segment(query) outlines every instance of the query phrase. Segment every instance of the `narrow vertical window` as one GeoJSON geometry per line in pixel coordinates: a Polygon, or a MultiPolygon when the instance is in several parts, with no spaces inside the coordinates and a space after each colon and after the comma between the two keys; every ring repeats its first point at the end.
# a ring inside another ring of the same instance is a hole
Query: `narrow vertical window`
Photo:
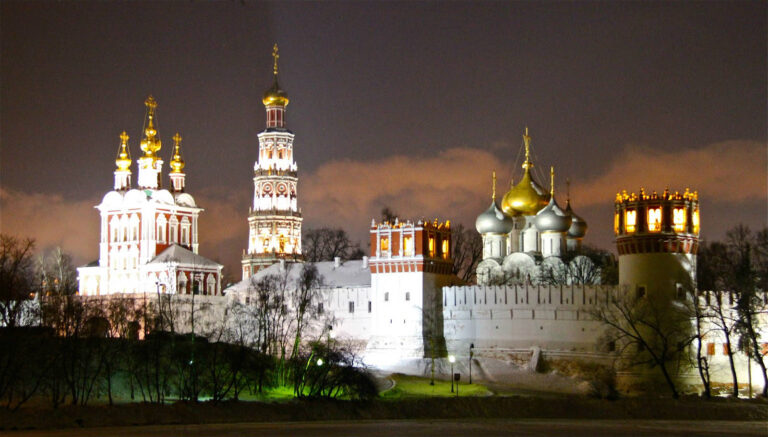
{"type": "Polygon", "coordinates": [[[625,213],[625,228],[627,233],[634,233],[636,229],[637,211],[633,210],[627,210],[625,213]]]}
{"type": "Polygon", "coordinates": [[[647,217],[648,231],[653,232],[657,232],[661,230],[662,216],[661,210],[660,206],[655,208],[649,208],[648,210],[647,217]]]}

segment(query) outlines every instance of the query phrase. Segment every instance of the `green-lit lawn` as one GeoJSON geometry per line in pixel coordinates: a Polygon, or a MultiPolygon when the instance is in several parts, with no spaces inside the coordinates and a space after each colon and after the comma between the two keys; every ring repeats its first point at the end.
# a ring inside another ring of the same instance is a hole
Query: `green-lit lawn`
{"type": "MultiPolygon", "coordinates": [[[[456,388],[454,385],[454,393],[451,393],[451,382],[443,380],[435,380],[434,385],[430,385],[430,379],[421,377],[411,376],[400,374],[394,374],[390,377],[395,381],[395,387],[380,394],[383,399],[397,399],[409,397],[445,397],[456,396],[456,388]]],[[[471,396],[487,396],[492,394],[485,386],[474,383],[470,385],[464,382],[460,382],[458,393],[460,397],[471,396]]]]}

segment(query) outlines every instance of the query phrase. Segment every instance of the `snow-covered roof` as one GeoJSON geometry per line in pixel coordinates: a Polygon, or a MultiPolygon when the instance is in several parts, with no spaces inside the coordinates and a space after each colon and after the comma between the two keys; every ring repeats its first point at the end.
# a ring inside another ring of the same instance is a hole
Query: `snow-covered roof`
{"type": "MultiPolygon", "coordinates": [[[[337,268],[333,261],[320,262],[314,263],[323,279],[323,287],[333,288],[338,287],[370,287],[371,283],[371,277],[370,268],[363,268],[363,260],[351,260],[343,261],[337,268]]],[[[227,289],[226,292],[239,292],[247,289],[251,280],[258,281],[267,276],[282,274],[280,262],[259,271],[249,279],[238,282],[227,289]]],[[[285,268],[288,269],[289,281],[295,283],[299,276],[303,267],[304,263],[285,263],[285,268]]]]}
{"type": "Polygon", "coordinates": [[[162,252],[153,258],[148,264],[165,264],[170,262],[174,262],[185,265],[189,265],[199,267],[221,267],[223,266],[200,255],[196,254],[189,250],[177,244],[172,244],[162,252]]]}

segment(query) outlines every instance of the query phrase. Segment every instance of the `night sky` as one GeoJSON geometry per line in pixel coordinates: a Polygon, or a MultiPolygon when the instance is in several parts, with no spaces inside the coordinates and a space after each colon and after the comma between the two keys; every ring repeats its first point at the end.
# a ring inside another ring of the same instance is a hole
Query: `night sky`
{"type": "Polygon", "coordinates": [[[572,206],[591,225],[585,242],[613,251],[612,208],[617,190],[697,189],[700,193],[703,238],[713,241],[738,222],[759,228],[768,222],[767,118],[767,7],[765,2],[470,2],[349,2],[333,3],[193,2],[1,2],[0,7],[0,231],[36,238],[40,250],[60,245],[81,264],[98,258],[98,211],[93,208],[112,187],[120,131],[128,131],[133,157],[138,158],[145,99],[150,92],[157,100],[165,185],[174,132],[182,134],[188,191],[206,211],[201,215],[200,254],[224,263],[233,277],[238,277],[238,259],[247,245],[247,213],[253,190],[252,171],[265,119],[261,96],[271,84],[272,44],[280,46],[280,82],[291,98],[286,121],[296,136],[294,147],[300,174],[299,199],[307,227],[341,226],[365,246],[367,227],[385,205],[407,218],[438,217],[474,227],[474,218],[490,204],[491,170],[499,172],[500,197],[507,189],[512,171],[519,180],[521,133],[529,126],[539,183],[548,185],[548,166],[555,165],[559,203],[565,202],[565,177],[570,178],[572,206]]]}

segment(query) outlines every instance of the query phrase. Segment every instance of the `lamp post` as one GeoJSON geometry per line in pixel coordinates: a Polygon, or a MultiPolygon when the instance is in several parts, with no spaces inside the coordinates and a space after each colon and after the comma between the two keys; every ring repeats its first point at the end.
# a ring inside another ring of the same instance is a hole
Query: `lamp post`
{"type": "Polygon", "coordinates": [[[454,367],[453,366],[455,361],[455,357],[453,355],[449,355],[449,357],[448,358],[451,365],[451,393],[455,392],[454,391],[453,371],[454,367]]]}
{"type": "Polygon", "coordinates": [[[469,354],[469,384],[472,384],[472,361],[474,353],[474,343],[470,343],[469,354]]]}

